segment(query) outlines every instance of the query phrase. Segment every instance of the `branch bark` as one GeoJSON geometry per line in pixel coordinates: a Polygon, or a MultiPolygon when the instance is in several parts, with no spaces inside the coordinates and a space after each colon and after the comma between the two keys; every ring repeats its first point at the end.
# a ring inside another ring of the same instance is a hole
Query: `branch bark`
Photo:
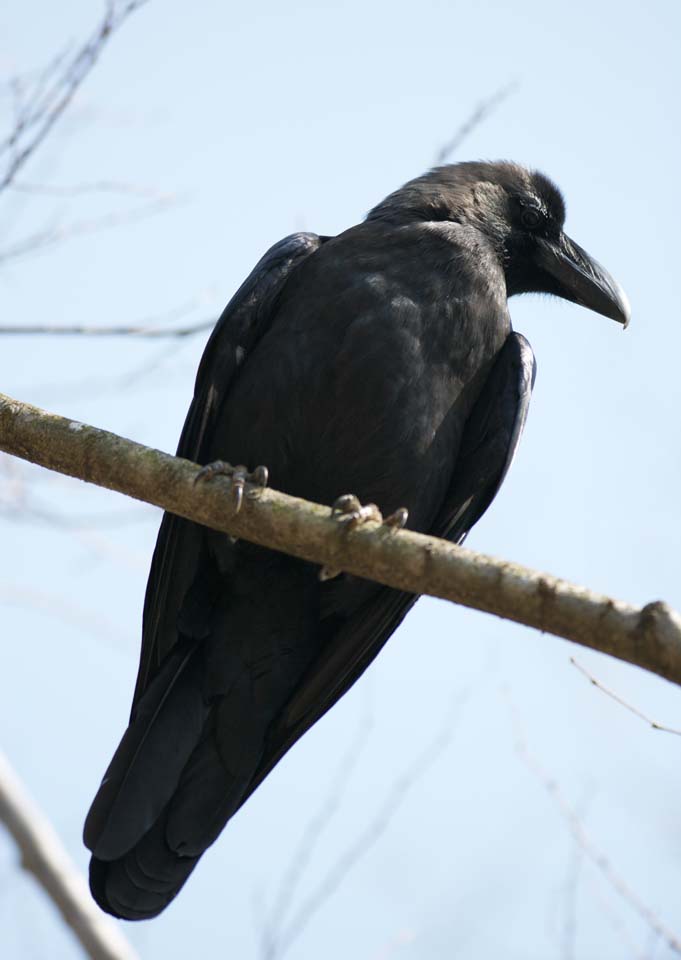
{"type": "Polygon", "coordinates": [[[97,907],[91,897],[85,881],[73,864],[49,822],[37,808],[12,770],[6,758],[0,753],[0,822],[4,822],[20,850],[24,869],[32,873],[58,908],[66,922],[92,960],[137,960],[137,955],[116,926],[97,907]]]}
{"type": "Polygon", "coordinates": [[[243,509],[236,515],[232,512],[229,481],[221,477],[195,486],[199,466],[105,431],[57,416],[0,394],[0,450],[51,469],[147,502],[227,534],[412,593],[432,595],[500,616],[604,652],[681,684],[681,616],[660,600],[639,608],[546,574],[406,530],[396,532],[373,521],[352,529],[331,519],[329,508],[267,489],[255,500],[245,499],[243,509]]]}

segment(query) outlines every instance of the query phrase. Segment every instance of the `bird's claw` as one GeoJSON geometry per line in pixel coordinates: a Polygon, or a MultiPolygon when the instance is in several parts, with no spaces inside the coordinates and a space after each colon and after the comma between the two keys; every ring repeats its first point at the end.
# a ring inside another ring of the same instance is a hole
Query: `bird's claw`
{"type": "Polygon", "coordinates": [[[378,507],[373,503],[363,506],[357,497],[353,494],[346,494],[337,498],[334,502],[331,509],[331,516],[353,528],[359,524],[368,521],[383,522],[382,514],[378,507]]]}
{"type": "Polygon", "coordinates": [[[383,519],[383,524],[395,530],[404,528],[408,520],[409,512],[406,507],[400,507],[387,517],[383,519]]]}
{"type": "Polygon", "coordinates": [[[238,513],[242,506],[246,483],[253,486],[245,495],[249,499],[256,499],[268,484],[268,472],[267,467],[260,465],[251,472],[245,465],[234,466],[224,461],[218,460],[210,463],[201,468],[194,479],[195,484],[201,481],[210,480],[219,475],[227,476],[231,480],[234,503],[234,512],[238,513]]]}
{"type": "Polygon", "coordinates": [[[408,509],[404,507],[399,508],[388,516],[384,518],[379,508],[373,503],[363,506],[357,497],[353,494],[346,494],[337,498],[332,505],[331,512],[332,517],[337,518],[342,522],[346,522],[351,528],[367,521],[374,521],[395,529],[400,529],[404,527],[408,519],[408,509]]]}
{"type": "MultiPolygon", "coordinates": [[[[345,523],[351,529],[362,523],[369,521],[374,521],[395,530],[403,528],[408,520],[408,510],[404,507],[399,508],[384,519],[378,506],[372,503],[363,506],[357,496],[353,494],[345,494],[336,499],[331,508],[331,517],[345,523]]],[[[324,581],[334,578],[342,572],[332,567],[322,566],[319,572],[319,580],[324,581]]]]}
{"type": "Polygon", "coordinates": [[[246,479],[252,485],[252,489],[249,490],[246,495],[247,499],[257,499],[258,497],[267,486],[269,473],[267,467],[263,465],[258,465],[246,479]]]}

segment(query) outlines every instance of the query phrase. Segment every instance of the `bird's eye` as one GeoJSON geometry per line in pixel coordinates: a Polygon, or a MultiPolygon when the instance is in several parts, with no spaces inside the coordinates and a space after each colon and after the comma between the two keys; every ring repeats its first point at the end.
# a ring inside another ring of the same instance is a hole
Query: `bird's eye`
{"type": "Polygon", "coordinates": [[[521,224],[528,229],[535,229],[543,223],[544,219],[543,212],[538,208],[533,206],[523,207],[520,216],[521,224]]]}

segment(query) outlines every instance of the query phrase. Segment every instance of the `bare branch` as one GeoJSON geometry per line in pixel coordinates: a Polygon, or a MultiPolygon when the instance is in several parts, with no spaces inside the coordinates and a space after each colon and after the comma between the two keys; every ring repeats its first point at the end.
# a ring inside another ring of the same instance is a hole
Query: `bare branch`
{"type": "Polygon", "coordinates": [[[291,861],[281,877],[274,902],[267,916],[263,917],[261,935],[262,955],[265,960],[272,960],[277,955],[282,928],[301,881],[323,833],[339,809],[355,768],[369,739],[373,721],[371,715],[362,715],[355,734],[339,763],[326,795],[320,807],[307,823],[291,861]]]}
{"type": "MultiPolygon", "coordinates": [[[[72,197],[90,193],[119,193],[146,198],[156,201],[152,207],[122,215],[111,215],[88,221],[74,223],[62,228],[49,228],[24,239],[0,252],[0,263],[21,258],[48,248],[65,239],[120,225],[154,213],[177,200],[172,196],[162,194],[152,188],[137,186],[116,181],[100,181],[70,186],[60,186],[12,182],[13,191],[62,197],[72,197]]],[[[0,325],[0,335],[101,336],[186,337],[212,329],[215,321],[209,320],[170,330],[134,325],[95,327],[86,325],[12,324],[0,325]]],[[[519,85],[515,80],[479,103],[455,133],[452,139],[437,152],[435,162],[442,163],[456,151],[475,128],[487,118],[519,85]]],[[[54,71],[64,57],[62,56],[46,73],[54,71]]],[[[126,10],[134,8],[139,3],[133,3],[126,10]]],[[[40,86],[46,81],[41,77],[40,86]]],[[[0,181],[0,191],[4,187],[0,181]]]]}
{"type": "Polygon", "coordinates": [[[62,185],[42,184],[14,181],[10,187],[13,192],[67,199],[81,196],[107,194],[112,194],[158,201],[166,201],[174,199],[173,195],[167,194],[152,187],[117,181],[102,180],[89,183],[83,183],[71,185],[62,185]]]}
{"type": "Polygon", "coordinates": [[[19,324],[0,325],[0,335],[36,335],[79,336],[83,335],[96,337],[121,336],[133,336],[152,339],[176,337],[181,338],[212,330],[217,319],[213,318],[180,327],[166,328],[149,326],[125,325],[94,326],[82,325],[66,325],[60,326],[36,324],[23,325],[19,324]]]}
{"type": "Polygon", "coordinates": [[[650,670],[680,685],[681,681],[681,616],[660,600],[639,608],[511,562],[495,559],[436,538],[391,528],[370,520],[352,530],[331,518],[329,508],[267,489],[256,499],[247,499],[240,513],[232,514],[229,479],[218,477],[209,483],[195,484],[199,469],[196,465],[102,430],[54,415],[0,394],[0,449],[53,470],[126,494],[217,530],[319,564],[415,594],[429,594],[500,616],[565,638],[650,670]]]}
{"type": "MultiPolygon", "coordinates": [[[[197,309],[199,300],[194,298],[185,303],[158,314],[141,319],[131,324],[96,325],[64,324],[60,325],[44,324],[0,324],[0,335],[19,336],[23,335],[76,336],[106,337],[129,336],[152,339],[161,339],[168,338],[181,339],[212,330],[216,322],[216,317],[172,327],[165,324],[178,321],[197,309]]],[[[115,383],[128,382],[129,373],[122,377],[116,374],[115,383]]],[[[148,363],[146,360],[141,370],[146,371],[148,363]]],[[[132,374],[134,379],[138,374],[132,374]]],[[[98,377],[97,382],[103,382],[98,377]]]]}
{"type": "Polygon", "coordinates": [[[456,716],[469,699],[474,689],[470,686],[463,689],[455,699],[440,729],[423,750],[394,781],[387,793],[382,804],[366,826],[331,866],[316,889],[302,904],[283,932],[269,942],[268,948],[263,955],[266,960],[280,960],[299,937],[317,912],[324,905],[359,862],[364,858],[386,830],[409,793],[441,756],[453,739],[456,726],[455,722],[456,716]]]}
{"type": "Polygon", "coordinates": [[[91,897],[87,885],[66,852],[49,822],[38,809],[12,770],[6,758],[0,753],[0,818],[14,839],[21,852],[23,868],[32,873],[61,913],[65,921],[92,960],[136,960],[137,956],[120,931],[97,907],[91,897]]]}
{"type": "Polygon", "coordinates": [[[98,612],[88,610],[55,592],[51,592],[40,588],[27,588],[19,584],[6,583],[0,583],[0,600],[4,607],[15,606],[26,608],[49,616],[51,620],[58,618],[64,623],[78,628],[89,634],[98,636],[110,647],[120,649],[120,630],[101,617],[98,612]]]}
{"type": "MultiPolygon", "coordinates": [[[[578,891],[584,854],[579,844],[574,844],[565,887],[565,912],[562,933],[562,954],[563,960],[575,960],[576,955],[577,923],[578,891]]],[[[578,816],[583,820],[583,811],[577,810],[578,816]]]]}
{"type": "Polygon", "coordinates": [[[515,745],[518,756],[542,785],[554,802],[567,824],[576,842],[589,861],[595,865],[609,885],[623,900],[629,904],[652,931],[664,940],[673,952],[681,955],[681,939],[664,925],[650,907],[643,902],[615,869],[609,859],[597,846],[586,831],[582,819],[566,799],[559,785],[548,773],[541,764],[529,751],[517,710],[507,694],[510,711],[515,733],[515,745]]]}
{"type": "Polygon", "coordinates": [[[672,734],[681,736],[681,730],[661,724],[651,719],[637,708],[630,704],[612,690],[606,687],[573,658],[571,656],[570,661],[573,666],[588,679],[591,684],[654,729],[672,734]]]}
{"type": "Polygon", "coordinates": [[[519,85],[517,80],[506,85],[484,100],[480,101],[468,118],[463,122],[450,140],[441,147],[435,156],[435,164],[442,164],[448,161],[456,152],[473,131],[479,125],[490,116],[499,105],[515,92],[519,85]]]}
{"type": "Polygon", "coordinates": [[[136,509],[128,511],[113,511],[94,513],[87,515],[68,515],[31,503],[27,503],[19,510],[15,507],[7,506],[0,503],[0,515],[13,523],[29,523],[50,526],[60,529],[74,531],[113,528],[117,530],[124,526],[148,522],[152,517],[153,513],[140,509],[136,509]]]}
{"type": "Polygon", "coordinates": [[[102,216],[74,222],[61,226],[47,227],[27,237],[0,251],[0,264],[24,258],[44,251],[67,240],[116,228],[146,219],[165,211],[178,202],[171,197],[143,204],[134,209],[120,213],[110,213],[102,216]]]}
{"type": "Polygon", "coordinates": [[[129,0],[125,3],[109,0],[104,17],[89,40],[70,58],[64,55],[52,62],[35,86],[28,100],[24,100],[23,93],[20,87],[15,91],[16,115],[14,128],[4,142],[0,144],[0,156],[7,154],[8,158],[4,172],[0,176],[0,192],[8,188],[35,151],[49,134],[72,100],[80,86],[89,74],[112,36],[130,14],[143,5],[146,0],[129,0]]]}
{"type": "Polygon", "coordinates": [[[12,100],[15,122],[13,129],[4,141],[0,142],[0,156],[11,150],[14,146],[33,124],[37,123],[41,115],[41,111],[37,108],[48,85],[66,61],[70,53],[70,46],[53,58],[42,70],[32,72],[36,79],[30,80],[30,73],[13,77],[8,83],[8,92],[12,100]]]}

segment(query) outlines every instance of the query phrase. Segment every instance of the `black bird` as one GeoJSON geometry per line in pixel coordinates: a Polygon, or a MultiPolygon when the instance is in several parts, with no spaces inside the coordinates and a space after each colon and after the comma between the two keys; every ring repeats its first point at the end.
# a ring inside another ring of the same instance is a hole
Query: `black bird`
{"type": "MultiPolygon", "coordinates": [[[[566,211],[560,192],[545,176],[506,162],[442,166],[408,183],[373,209],[364,222],[331,239],[304,232],[285,238],[266,253],[221,315],[203,355],[177,454],[200,463],[267,464],[274,485],[285,492],[327,504],[350,491],[401,521],[399,508],[408,507],[410,527],[461,542],[494,498],[514,455],[525,420],[536,368],[528,341],[512,330],[506,301],[510,295],[538,291],[569,299],[626,325],[630,309],[618,284],[562,231],[566,211]]],[[[205,849],[288,749],[361,676],[417,598],[348,575],[322,581],[313,565],[230,538],[167,513],[162,520],[146,593],[141,658],[130,722],[87,817],[84,841],[92,852],[90,883],[94,898],[107,913],[132,920],[154,917],[174,898],[205,849]]],[[[241,497],[246,470],[234,474],[235,491],[241,497]]],[[[338,509],[353,511],[354,503],[345,498],[338,509]]],[[[264,471],[249,477],[263,483],[264,471]]]]}

